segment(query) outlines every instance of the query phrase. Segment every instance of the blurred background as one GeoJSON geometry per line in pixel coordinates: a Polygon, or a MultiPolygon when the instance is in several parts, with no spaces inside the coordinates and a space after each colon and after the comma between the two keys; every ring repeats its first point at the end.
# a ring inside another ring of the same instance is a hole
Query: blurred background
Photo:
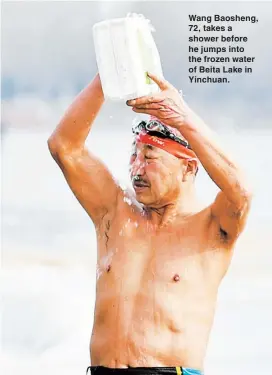
{"type": "MultiPolygon", "coordinates": [[[[231,267],[220,288],[217,312],[206,359],[206,375],[257,373],[272,375],[271,321],[272,311],[272,249],[269,233],[272,219],[271,188],[272,139],[271,116],[271,74],[272,48],[269,37],[271,29],[272,4],[268,2],[108,2],[45,2],[2,2],[2,79],[1,84],[2,108],[2,267],[4,282],[2,304],[2,374],[57,374],[62,375],[83,374],[89,363],[88,345],[92,327],[96,276],[96,239],[93,225],[70,191],[59,169],[51,157],[47,148],[47,139],[73,99],[93,77],[97,70],[92,35],[92,26],[97,22],[108,18],[123,17],[129,12],[141,13],[151,21],[156,30],[153,35],[160,53],[165,77],[179,89],[183,90],[187,102],[219,135],[224,145],[246,170],[254,187],[255,198],[247,227],[237,244],[231,267]],[[188,77],[188,14],[211,15],[256,15],[259,23],[233,23],[233,34],[249,37],[244,54],[256,57],[252,74],[230,76],[231,84],[190,84],[188,77]]],[[[106,102],[95,123],[88,144],[105,162],[123,185],[128,185],[128,162],[131,138],[131,126],[136,115],[122,102],[106,102]]],[[[214,199],[217,189],[201,169],[196,182],[199,197],[208,204],[214,199]]]]}

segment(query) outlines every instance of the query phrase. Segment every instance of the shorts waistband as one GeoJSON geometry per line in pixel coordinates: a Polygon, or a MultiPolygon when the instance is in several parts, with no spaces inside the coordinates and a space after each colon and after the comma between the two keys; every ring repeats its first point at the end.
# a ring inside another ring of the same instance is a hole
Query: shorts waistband
{"type": "Polygon", "coordinates": [[[102,366],[89,366],[86,371],[86,375],[204,375],[203,372],[197,369],[190,368],[178,366],[176,367],[140,367],[118,368],[110,368],[102,366]]]}

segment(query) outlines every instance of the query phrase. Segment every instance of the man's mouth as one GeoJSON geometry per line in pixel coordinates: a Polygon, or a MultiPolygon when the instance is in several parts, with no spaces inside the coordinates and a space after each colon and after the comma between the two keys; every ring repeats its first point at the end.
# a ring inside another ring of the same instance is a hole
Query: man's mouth
{"type": "Polygon", "coordinates": [[[149,183],[148,183],[145,181],[141,179],[133,178],[133,183],[132,181],[134,189],[137,190],[143,189],[149,187],[150,187],[149,183]]]}

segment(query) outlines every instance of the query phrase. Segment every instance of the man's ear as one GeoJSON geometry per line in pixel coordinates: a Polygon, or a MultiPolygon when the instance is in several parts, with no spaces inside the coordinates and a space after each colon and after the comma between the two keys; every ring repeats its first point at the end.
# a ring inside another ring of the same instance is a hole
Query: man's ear
{"type": "Polygon", "coordinates": [[[185,175],[189,177],[189,176],[192,177],[190,176],[195,176],[198,170],[198,165],[197,161],[193,159],[189,159],[187,162],[186,174],[185,175]]]}

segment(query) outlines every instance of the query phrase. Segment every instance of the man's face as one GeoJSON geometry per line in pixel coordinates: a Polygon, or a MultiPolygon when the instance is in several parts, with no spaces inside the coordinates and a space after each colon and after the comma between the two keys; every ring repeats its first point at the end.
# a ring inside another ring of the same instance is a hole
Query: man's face
{"type": "Polygon", "coordinates": [[[138,142],[140,143],[134,143],[130,163],[130,175],[137,200],[146,205],[153,205],[154,207],[169,203],[174,200],[179,194],[183,176],[186,169],[186,161],[179,159],[167,152],[157,147],[145,144],[138,142]]]}

